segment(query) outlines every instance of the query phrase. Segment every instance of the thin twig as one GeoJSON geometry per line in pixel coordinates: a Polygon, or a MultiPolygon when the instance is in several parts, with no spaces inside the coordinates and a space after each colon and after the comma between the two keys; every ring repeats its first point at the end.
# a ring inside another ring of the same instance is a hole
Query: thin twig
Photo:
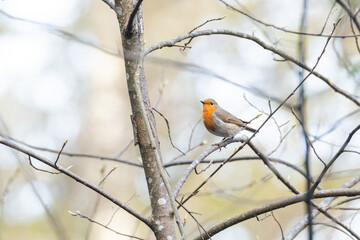
{"type": "Polygon", "coordinates": [[[133,136],[129,141],[124,147],[115,157],[115,159],[118,159],[121,155],[125,153],[126,151],[131,145],[134,141],[134,140],[133,136]]]}
{"type": "Polygon", "coordinates": [[[254,152],[255,154],[259,156],[259,158],[263,161],[264,165],[266,165],[285,186],[293,192],[293,193],[298,194],[301,192],[295,187],[284,177],[279,172],[270,161],[267,156],[265,156],[250,140],[247,144],[254,152]]]}
{"type": "MultiPolygon", "coordinates": [[[[192,147],[185,152],[185,154],[187,154],[196,149],[206,144],[208,142],[205,140],[199,143],[199,144],[192,147]]],[[[177,160],[182,157],[184,157],[184,155],[183,154],[179,154],[179,155],[175,157],[171,160],[168,162],[172,162],[177,160]]],[[[166,162],[165,164],[167,164],[166,162]]]]}
{"type": "Polygon", "coordinates": [[[348,14],[351,19],[352,19],[356,26],[358,30],[359,32],[360,30],[360,23],[356,16],[357,15],[353,13],[350,7],[351,6],[349,6],[342,0],[336,0],[336,1],[348,14]]]}
{"type": "Polygon", "coordinates": [[[107,224],[105,225],[108,226],[111,224],[111,223],[114,217],[120,208],[117,208],[112,214],[107,224]]]}
{"type": "Polygon", "coordinates": [[[38,168],[33,165],[31,160],[31,156],[29,155],[28,154],[28,158],[30,166],[39,171],[52,174],[60,174],[60,172],[53,172],[43,169],[38,168]]]}
{"type": "Polygon", "coordinates": [[[302,121],[301,120],[296,114],[293,109],[291,111],[292,113],[299,122],[301,125],[303,129],[304,136],[307,143],[312,149],[314,153],[320,162],[325,166],[326,166],[326,164],[321,158],[318,154],[315,148],[309,138],[302,121]]]}
{"type": "Polygon", "coordinates": [[[209,163],[205,168],[204,168],[199,171],[197,171],[196,167],[194,170],[197,175],[202,174],[200,173],[205,172],[209,167],[210,169],[211,164],[212,166],[213,161],[211,159],[209,163]]]}
{"type": "Polygon", "coordinates": [[[333,228],[341,232],[346,235],[351,239],[355,239],[352,236],[340,228],[336,226],[332,225],[331,224],[317,221],[314,221],[313,224],[316,225],[314,224],[318,225],[322,225],[333,228]]]}
{"type": "Polygon", "coordinates": [[[186,154],[174,145],[172,140],[170,131],[170,127],[169,123],[167,119],[163,114],[153,107],[152,109],[155,111],[165,120],[167,127],[169,139],[172,146],[174,148],[177,150],[185,156],[186,154]]]}
{"type": "MultiPolygon", "coordinates": [[[[287,123],[282,124],[281,126],[277,123],[276,119],[272,116],[271,118],[274,122],[276,126],[279,133],[279,137],[280,139],[278,145],[271,151],[266,155],[269,156],[276,152],[280,147],[283,141],[288,135],[295,127],[295,125],[293,125],[287,133],[283,136],[283,134],[280,128],[286,124],[287,123]]],[[[271,99],[269,98],[268,102],[269,110],[269,114],[267,114],[264,112],[262,112],[266,114],[267,115],[271,115],[273,114],[271,104],[271,99]]],[[[246,98],[245,99],[248,101],[246,98]]],[[[288,120],[287,122],[289,122],[288,120]]]]}
{"type": "MultiPolygon", "coordinates": [[[[210,22],[215,21],[219,21],[224,19],[225,17],[224,15],[223,17],[211,19],[208,20],[194,28],[190,31],[189,32],[189,33],[193,32],[203,26],[210,22]]],[[[187,43],[184,44],[184,48],[181,50],[184,51],[187,47],[188,49],[188,46],[193,39],[194,38],[190,38],[187,43]]]]}
{"type": "Polygon", "coordinates": [[[7,195],[11,186],[15,180],[18,176],[20,172],[20,168],[17,168],[15,171],[10,177],[7,181],[5,185],[4,189],[1,194],[0,199],[0,204],[3,204],[5,196],[7,195]]]}
{"type": "MultiPolygon", "coordinates": [[[[357,48],[359,54],[360,52],[360,48],[358,40],[358,37],[355,36],[354,38],[355,40],[355,44],[357,48]]],[[[350,25],[352,33],[355,34],[355,30],[353,26],[353,22],[351,18],[350,19],[350,25]]],[[[348,0],[348,4],[350,5],[350,1],[348,0]]],[[[335,2],[334,3],[335,5],[335,2]]]]}
{"type": "Polygon", "coordinates": [[[158,91],[159,89],[159,94],[154,106],[156,108],[158,108],[159,105],[163,95],[164,91],[164,89],[166,85],[164,78],[165,78],[164,69],[162,69],[160,84],[159,88],[158,91]]]}
{"type": "Polygon", "coordinates": [[[201,121],[201,117],[195,124],[192,128],[191,131],[189,139],[188,150],[188,152],[191,148],[192,150],[191,145],[192,139],[196,128],[199,124],[201,121]]]}
{"type": "Polygon", "coordinates": [[[122,233],[121,233],[109,227],[107,226],[109,225],[105,225],[83,214],[82,214],[78,211],[74,212],[70,211],[67,212],[73,216],[78,216],[86,219],[92,223],[94,223],[106,229],[119,235],[123,236],[140,240],[145,240],[145,239],[130,235],[122,233]]]}
{"type": "Polygon", "coordinates": [[[309,195],[311,195],[315,190],[317,186],[321,181],[324,176],[328,170],[338,158],[344,151],[348,144],[351,140],[353,136],[360,128],[360,124],[350,132],[347,138],[340,149],[338,151],[324,168],[320,174],[316,181],[312,187],[309,192],[309,195]]]}
{"type": "Polygon", "coordinates": [[[55,166],[57,166],[57,163],[64,148],[68,141],[67,139],[63,144],[61,149],[60,150],[57,155],[57,157],[54,163],[55,166]]]}
{"type": "Polygon", "coordinates": [[[324,31],[329,19],[332,12],[335,6],[335,3],[337,2],[334,1],[330,10],[327,16],[324,24],[320,32],[320,34],[323,34],[324,31]]]}
{"type": "MultiPolygon", "coordinates": [[[[204,232],[206,235],[206,230],[195,217],[194,217],[192,212],[191,212],[180,203],[182,202],[176,201],[179,205],[182,208],[189,214],[192,219],[196,222],[197,226],[199,226],[204,232]]],[[[210,235],[209,237],[208,235],[209,239],[211,239],[210,235]]]]}
{"type": "Polygon", "coordinates": [[[110,174],[118,168],[118,166],[116,166],[110,170],[103,178],[98,184],[99,188],[101,186],[104,181],[108,178],[110,174]]]}
{"type": "Polygon", "coordinates": [[[272,151],[267,154],[267,156],[269,156],[276,152],[279,148],[281,145],[281,144],[284,140],[290,133],[295,127],[297,125],[293,125],[283,136],[281,136],[280,140],[277,146],[272,151]]]}
{"type": "Polygon", "coordinates": [[[333,123],[332,127],[331,127],[327,130],[321,134],[317,136],[313,136],[314,140],[312,141],[313,143],[325,136],[332,132],[340,127],[338,126],[350,117],[360,112],[360,109],[355,109],[355,110],[345,115],[337,120],[333,123]]]}
{"type": "MultiPolygon", "coordinates": [[[[92,210],[91,209],[90,217],[94,217],[99,209],[101,199],[101,195],[97,194],[96,195],[92,210]]],[[[92,228],[93,226],[91,222],[89,222],[86,230],[84,239],[87,240],[89,239],[91,234],[92,228]]],[[[102,177],[104,177],[105,169],[106,169],[106,165],[103,165],[101,169],[100,168],[100,173],[102,177]]]]}
{"type": "Polygon", "coordinates": [[[282,236],[281,239],[284,240],[284,233],[282,227],[280,223],[276,218],[273,211],[271,211],[271,215],[279,227],[280,228],[281,236],[282,236]]]}

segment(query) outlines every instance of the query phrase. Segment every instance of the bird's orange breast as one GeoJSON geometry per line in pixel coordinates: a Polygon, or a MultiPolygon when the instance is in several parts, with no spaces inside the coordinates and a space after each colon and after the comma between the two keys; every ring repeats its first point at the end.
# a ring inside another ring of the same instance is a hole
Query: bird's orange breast
{"type": "Polygon", "coordinates": [[[216,107],[211,105],[203,105],[203,109],[202,116],[203,122],[205,126],[208,130],[215,131],[216,126],[212,115],[213,112],[216,111],[216,107]]]}

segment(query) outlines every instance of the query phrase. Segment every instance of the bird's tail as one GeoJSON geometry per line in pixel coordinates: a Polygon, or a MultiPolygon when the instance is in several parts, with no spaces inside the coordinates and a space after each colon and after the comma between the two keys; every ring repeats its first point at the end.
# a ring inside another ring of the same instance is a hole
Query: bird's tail
{"type": "Polygon", "coordinates": [[[257,130],[248,126],[245,126],[245,130],[252,132],[256,132],[257,130]]]}

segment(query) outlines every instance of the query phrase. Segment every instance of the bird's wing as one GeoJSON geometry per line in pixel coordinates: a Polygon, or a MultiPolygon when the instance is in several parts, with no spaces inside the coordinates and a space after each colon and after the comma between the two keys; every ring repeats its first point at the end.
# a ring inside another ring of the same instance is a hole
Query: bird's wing
{"type": "Polygon", "coordinates": [[[246,125],[247,123],[236,117],[230,113],[223,109],[219,110],[221,111],[215,111],[216,116],[221,120],[226,123],[230,123],[238,125],[238,126],[243,127],[247,130],[253,132],[257,131],[256,130],[246,125]]]}
{"type": "Polygon", "coordinates": [[[236,117],[230,113],[223,109],[216,111],[215,113],[218,118],[224,122],[228,123],[232,123],[237,125],[243,127],[245,126],[244,122],[240,119],[236,117]]]}

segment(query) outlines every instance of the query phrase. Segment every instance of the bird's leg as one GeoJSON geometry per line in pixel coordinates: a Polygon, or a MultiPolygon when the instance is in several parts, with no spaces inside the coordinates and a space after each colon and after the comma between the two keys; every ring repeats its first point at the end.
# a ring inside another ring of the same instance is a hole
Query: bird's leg
{"type": "Polygon", "coordinates": [[[225,142],[226,142],[232,139],[234,137],[232,136],[228,136],[226,137],[225,137],[218,143],[211,144],[215,146],[222,147],[222,145],[225,149],[226,147],[225,142]]]}

